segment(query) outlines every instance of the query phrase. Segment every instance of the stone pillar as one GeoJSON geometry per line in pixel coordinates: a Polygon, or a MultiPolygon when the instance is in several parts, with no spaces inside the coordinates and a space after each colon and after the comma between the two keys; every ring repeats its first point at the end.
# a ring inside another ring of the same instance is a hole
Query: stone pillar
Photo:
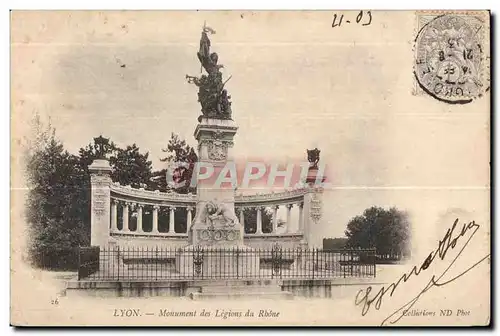
{"type": "Polygon", "coordinates": [[[91,187],[91,245],[96,246],[103,247],[107,246],[110,235],[110,217],[111,199],[110,188],[112,181],[110,176],[111,168],[107,159],[95,159],[88,168],[90,173],[91,187]]]}
{"type": "Polygon", "coordinates": [[[297,205],[299,206],[299,210],[298,231],[301,233],[305,232],[304,231],[303,222],[304,224],[303,213],[303,208],[304,204],[305,203],[301,202],[297,205]]]}
{"type": "Polygon", "coordinates": [[[122,219],[123,225],[122,230],[125,232],[130,232],[129,225],[129,203],[127,202],[125,202],[122,209],[123,213],[122,219]]]}
{"type": "Polygon", "coordinates": [[[293,204],[287,204],[286,206],[287,210],[286,223],[286,228],[285,232],[287,233],[292,232],[291,221],[291,210],[293,206],[293,204]]]}
{"type": "MultiPolygon", "coordinates": [[[[224,212],[231,217],[235,216],[234,198],[236,185],[229,183],[217,184],[217,176],[226,176],[231,167],[237,168],[232,153],[233,141],[238,128],[235,122],[229,119],[208,118],[200,115],[194,136],[198,143],[198,163],[200,170],[209,171],[213,178],[198,180],[196,186],[197,212],[192,225],[188,233],[190,244],[197,246],[225,247],[234,247],[243,246],[244,227],[235,219],[235,226],[227,227],[222,220],[209,221],[202,214],[206,205],[211,201],[220,209],[224,208],[224,212]],[[202,236],[201,233],[210,229],[212,225],[219,231],[224,232],[227,239],[217,239],[211,234],[202,236]]],[[[198,175],[196,171],[194,177],[198,175]]]]}
{"type": "Polygon", "coordinates": [[[171,206],[170,208],[169,225],[169,233],[175,233],[175,207],[171,206]]]}
{"type": "Polygon", "coordinates": [[[144,232],[143,229],[142,221],[143,213],[143,204],[137,204],[137,230],[135,230],[139,233],[143,233],[144,232]]]}
{"type": "Polygon", "coordinates": [[[257,209],[257,226],[256,233],[258,234],[262,234],[262,220],[261,211],[262,207],[258,206],[260,207],[255,208],[257,209]]]}
{"type": "Polygon", "coordinates": [[[322,232],[313,227],[321,225],[322,209],[322,189],[310,187],[308,191],[304,196],[303,223],[304,232],[304,237],[309,247],[321,248],[322,244],[322,236],[320,236],[318,232],[322,232]]]}
{"type": "Polygon", "coordinates": [[[114,199],[112,199],[111,206],[111,232],[115,232],[118,231],[117,224],[117,207],[118,201],[114,199]]]}
{"type": "Polygon", "coordinates": [[[309,248],[313,247],[320,248],[322,244],[323,237],[318,233],[322,232],[316,228],[319,226],[325,225],[322,220],[322,200],[323,188],[322,183],[326,181],[326,177],[323,173],[323,171],[315,167],[309,167],[308,174],[306,179],[307,187],[307,192],[304,196],[304,236],[309,248]]]}
{"type": "Polygon", "coordinates": [[[239,215],[239,220],[240,224],[244,227],[244,209],[245,208],[241,207],[238,209],[240,210],[239,215]]]}
{"type": "Polygon", "coordinates": [[[273,234],[277,233],[277,211],[279,207],[278,205],[274,205],[273,207],[272,205],[273,213],[272,231],[273,234]]]}
{"type": "Polygon", "coordinates": [[[189,206],[186,208],[187,212],[187,219],[186,232],[188,232],[190,227],[192,223],[192,215],[193,207],[189,206]]]}
{"type": "Polygon", "coordinates": [[[154,205],[153,207],[152,220],[152,233],[158,234],[159,233],[158,226],[158,213],[159,207],[158,205],[154,205]]]}

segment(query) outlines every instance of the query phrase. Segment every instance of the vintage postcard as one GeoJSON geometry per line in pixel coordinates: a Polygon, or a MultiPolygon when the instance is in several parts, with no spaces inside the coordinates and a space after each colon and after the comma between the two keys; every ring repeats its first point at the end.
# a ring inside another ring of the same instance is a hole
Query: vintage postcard
{"type": "Polygon", "coordinates": [[[490,15],[489,11],[11,11],[11,325],[27,326],[488,326],[491,318],[490,115],[490,15]]]}

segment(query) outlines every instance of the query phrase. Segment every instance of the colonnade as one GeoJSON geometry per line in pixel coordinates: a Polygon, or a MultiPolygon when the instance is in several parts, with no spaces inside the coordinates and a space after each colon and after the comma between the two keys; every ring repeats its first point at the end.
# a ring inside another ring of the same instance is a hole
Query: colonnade
{"type": "MultiPolygon", "coordinates": [[[[111,232],[135,233],[140,234],[145,232],[143,226],[143,213],[145,204],[111,199],[111,232]],[[137,230],[131,231],[129,225],[129,213],[133,207],[137,213],[137,230]],[[118,211],[121,211],[122,216],[122,230],[118,229],[118,211]]],[[[304,232],[303,202],[294,202],[296,203],[277,204],[271,205],[272,213],[272,231],[266,233],[276,234],[278,226],[278,208],[283,205],[286,209],[286,228],[285,233],[295,233],[292,227],[291,218],[291,212],[293,207],[298,207],[299,211],[298,220],[298,232],[304,232]]],[[[245,226],[245,214],[244,210],[249,209],[256,211],[256,229],[255,234],[259,235],[264,234],[262,227],[262,217],[266,207],[262,205],[256,206],[238,206],[237,204],[235,209],[241,224],[245,226]]],[[[185,233],[175,231],[175,215],[178,208],[185,208],[187,212],[187,219],[186,228],[189,228],[193,219],[194,206],[179,206],[181,205],[171,206],[165,206],[169,211],[169,226],[168,234],[185,233]]],[[[152,234],[160,234],[158,227],[158,214],[160,209],[160,205],[152,205],[152,234]]]]}
{"type": "MultiPolygon", "coordinates": [[[[272,215],[272,229],[271,234],[276,234],[278,225],[278,218],[277,213],[280,206],[285,206],[287,210],[286,211],[286,229],[285,233],[292,233],[291,216],[291,211],[294,206],[298,206],[299,210],[298,228],[298,232],[303,232],[304,230],[303,202],[296,202],[298,203],[276,204],[272,205],[271,208],[273,212],[272,215]]],[[[263,234],[262,227],[262,213],[265,209],[265,206],[236,206],[236,212],[239,216],[239,221],[243,226],[245,222],[245,216],[244,209],[252,209],[257,211],[256,220],[256,230],[255,234],[263,234]]]]}
{"type": "MultiPolygon", "coordinates": [[[[119,201],[115,199],[112,199],[111,206],[111,228],[112,232],[120,231],[118,228],[118,208],[121,207],[122,215],[122,232],[126,233],[131,232],[129,225],[129,213],[132,206],[136,208],[137,214],[137,229],[133,233],[144,233],[143,224],[143,214],[144,204],[138,203],[119,201]]],[[[177,205],[175,206],[166,206],[169,210],[169,234],[182,233],[186,232],[175,232],[175,216],[176,210],[181,206],[177,205]]],[[[160,207],[159,205],[154,205],[152,212],[152,229],[151,233],[155,234],[159,234],[158,223],[158,214],[160,207]]],[[[191,206],[184,206],[187,211],[187,222],[186,228],[190,227],[192,220],[192,212],[195,208],[191,206]]]]}

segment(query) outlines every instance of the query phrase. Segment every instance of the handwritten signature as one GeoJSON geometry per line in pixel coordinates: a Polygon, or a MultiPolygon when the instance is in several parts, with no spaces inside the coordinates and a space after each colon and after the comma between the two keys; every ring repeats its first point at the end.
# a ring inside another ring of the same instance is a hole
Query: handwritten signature
{"type": "Polygon", "coordinates": [[[434,286],[439,287],[444,286],[456,280],[473,269],[485,260],[489,258],[490,254],[485,256],[461,273],[445,281],[441,281],[456,261],[460,256],[480,227],[475,221],[463,224],[461,231],[455,237],[454,232],[459,222],[458,217],[454,222],[451,228],[448,229],[443,239],[439,243],[437,248],[431,252],[420,266],[414,266],[409,273],[404,273],[397,282],[393,282],[387,287],[382,287],[375,295],[371,294],[373,290],[371,286],[361,290],[357,294],[355,300],[355,305],[362,305],[362,316],[366,316],[373,303],[376,310],[381,308],[384,296],[388,291],[391,298],[400,284],[408,281],[412,276],[416,277],[423,271],[430,267],[430,266],[437,257],[443,261],[448,252],[456,247],[459,240],[469,232],[472,232],[458,253],[445,270],[439,276],[433,275],[426,286],[422,289],[420,293],[387,317],[381,324],[382,325],[387,323],[394,324],[404,316],[404,312],[408,310],[415,305],[422,295],[434,286]]]}

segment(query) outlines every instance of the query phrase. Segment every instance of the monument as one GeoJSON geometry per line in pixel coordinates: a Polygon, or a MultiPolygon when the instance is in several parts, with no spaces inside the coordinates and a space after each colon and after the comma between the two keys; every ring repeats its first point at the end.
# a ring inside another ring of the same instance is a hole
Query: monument
{"type": "MultiPolygon", "coordinates": [[[[196,215],[188,231],[189,245],[186,249],[194,252],[187,256],[184,264],[181,269],[190,269],[184,265],[194,265],[196,274],[196,266],[203,267],[204,272],[218,272],[237,273],[241,275],[247,275],[252,270],[247,266],[244,255],[240,255],[237,251],[252,250],[243,244],[244,228],[235,214],[234,200],[235,196],[235,185],[215,185],[213,180],[208,179],[198,181],[196,215]]],[[[218,53],[211,52],[211,42],[208,34],[215,34],[215,30],[204,25],[202,30],[199,49],[197,56],[201,64],[202,73],[200,77],[185,75],[188,83],[196,85],[198,89],[198,101],[201,106],[201,114],[198,118],[198,123],[194,135],[198,143],[199,162],[209,164],[214,168],[213,176],[218,176],[222,169],[233,161],[231,150],[233,146],[233,140],[238,128],[232,117],[230,96],[225,88],[226,84],[231,77],[224,81],[221,70],[224,66],[219,63],[218,53]]],[[[258,270],[257,264],[252,267],[258,270]]]]}

